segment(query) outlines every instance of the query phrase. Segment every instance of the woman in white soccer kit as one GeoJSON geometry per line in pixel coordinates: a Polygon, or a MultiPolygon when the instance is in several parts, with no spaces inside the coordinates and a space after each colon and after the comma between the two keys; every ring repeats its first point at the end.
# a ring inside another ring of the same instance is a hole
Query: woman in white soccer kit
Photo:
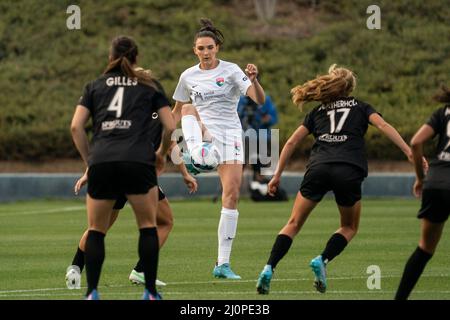
{"type": "Polygon", "coordinates": [[[216,56],[223,41],[223,34],[207,19],[201,19],[202,26],[195,36],[193,49],[199,60],[199,64],[185,70],[181,75],[173,97],[176,102],[173,113],[177,122],[181,120],[183,133],[189,153],[204,141],[210,141],[218,148],[220,156],[220,163],[218,171],[223,191],[221,216],[218,229],[218,258],[213,273],[214,277],[232,279],[241,279],[230,269],[230,257],[233,240],[236,234],[238,215],[237,205],[239,196],[244,158],[244,151],[242,143],[242,128],[237,112],[238,99],[242,95],[247,95],[258,104],[264,104],[265,94],[263,89],[257,80],[258,69],[254,64],[248,64],[244,73],[236,64],[220,60],[216,56]]]}

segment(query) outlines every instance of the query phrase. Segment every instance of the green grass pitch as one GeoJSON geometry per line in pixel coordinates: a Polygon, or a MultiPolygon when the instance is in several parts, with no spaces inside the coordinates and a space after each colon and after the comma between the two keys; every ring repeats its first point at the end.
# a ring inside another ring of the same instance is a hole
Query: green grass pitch
{"type": "MultiPolygon", "coordinates": [[[[242,276],[242,280],[234,281],[213,279],[212,272],[217,253],[217,228],[221,203],[189,200],[171,202],[175,220],[175,226],[166,244],[160,252],[158,278],[169,284],[161,290],[165,299],[234,299],[392,299],[407,259],[417,245],[419,236],[419,221],[415,217],[419,204],[419,200],[393,199],[364,199],[359,232],[343,253],[328,265],[328,291],[324,294],[317,293],[312,286],[313,275],[308,266],[310,259],[320,254],[330,235],[338,228],[339,216],[334,200],[326,199],[317,207],[294,242],[288,254],[279,264],[272,282],[270,295],[263,296],[256,294],[256,278],[266,262],[276,235],[288,219],[293,201],[279,203],[256,203],[243,199],[239,206],[240,215],[237,236],[234,242],[231,262],[234,271],[242,276]],[[369,290],[367,286],[367,267],[377,265],[381,270],[381,289],[369,290]]],[[[66,268],[71,262],[79,239],[86,225],[85,203],[78,201],[42,201],[0,204],[0,299],[81,299],[85,291],[86,280],[83,272],[82,290],[68,290],[65,286],[64,277],[66,268]]],[[[131,208],[127,205],[106,238],[106,254],[99,289],[102,299],[140,299],[143,288],[129,283],[128,276],[137,259],[137,244],[138,234],[131,208]]],[[[411,299],[450,299],[450,279],[449,260],[450,250],[449,231],[447,226],[437,251],[412,294],[411,299]]]]}

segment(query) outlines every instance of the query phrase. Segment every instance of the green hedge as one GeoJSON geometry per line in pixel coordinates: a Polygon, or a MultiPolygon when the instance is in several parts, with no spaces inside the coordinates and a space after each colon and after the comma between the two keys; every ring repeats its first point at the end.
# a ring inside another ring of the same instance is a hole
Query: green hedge
{"type": "MultiPolygon", "coordinates": [[[[429,100],[441,82],[449,83],[450,63],[450,44],[448,40],[450,9],[446,2],[436,0],[380,1],[382,30],[367,30],[366,25],[366,9],[373,1],[363,0],[333,1],[319,1],[314,11],[309,0],[278,1],[278,12],[270,26],[265,26],[257,20],[251,2],[229,1],[160,0],[146,1],[129,0],[91,1],[77,1],[82,13],[81,31],[69,31],[66,27],[66,9],[74,1],[16,1],[2,0],[0,4],[0,106],[0,160],[37,160],[62,157],[78,157],[70,137],[69,126],[74,107],[85,83],[97,77],[105,68],[109,43],[112,37],[120,34],[133,35],[140,47],[140,64],[153,70],[171,97],[181,71],[197,62],[192,50],[193,36],[198,27],[198,18],[208,16],[224,31],[226,41],[220,54],[220,58],[236,62],[243,68],[247,62],[257,63],[261,71],[263,86],[272,97],[280,112],[280,135],[283,143],[301,122],[304,116],[290,101],[290,88],[326,71],[329,65],[336,63],[350,67],[358,74],[358,86],[354,95],[370,103],[408,140],[438,105],[429,100]],[[309,22],[300,27],[302,19],[309,22]]],[[[372,127],[367,136],[369,157],[379,159],[400,159],[404,156],[372,127]]],[[[297,156],[307,155],[313,140],[309,139],[297,149],[297,156]]],[[[311,104],[306,106],[305,113],[312,108],[311,104]]]]}

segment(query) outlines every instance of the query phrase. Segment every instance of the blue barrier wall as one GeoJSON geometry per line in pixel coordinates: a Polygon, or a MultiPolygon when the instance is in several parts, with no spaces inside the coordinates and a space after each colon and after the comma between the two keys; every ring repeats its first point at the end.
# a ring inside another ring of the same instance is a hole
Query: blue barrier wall
{"type": "MultiPolygon", "coordinates": [[[[28,174],[0,174],[0,202],[46,198],[58,198],[73,199],[77,197],[73,192],[73,187],[80,174],[28,174]]],[[[412,197],[411,191],[415,176],[411,173],[404,174],[388,173],[374,173],[368,176],[363,184],[363,196],[374,197],[412,197]]],[[[172,199],[211,197],[220,194],[220,184],[219,179],[216,173],[204,174],[196,177],[199,184],[199,188],[197,193],[190,196],[180,175],[176,173],[169,173],[159,177],[159,183],[168,197],[172,199]]],[[[303,177],[303,173],[287,173],[282,176],[281,186],[287,191],[290,196],[294,196],[297,192],[303,177]]],[[[250,175],[245,174],[244,177],[241,192],[242,197],[248,195],[248,186],[250,175]]],[[[85,196],[85,188],[83,191],[78,197],[85,196]]]]}

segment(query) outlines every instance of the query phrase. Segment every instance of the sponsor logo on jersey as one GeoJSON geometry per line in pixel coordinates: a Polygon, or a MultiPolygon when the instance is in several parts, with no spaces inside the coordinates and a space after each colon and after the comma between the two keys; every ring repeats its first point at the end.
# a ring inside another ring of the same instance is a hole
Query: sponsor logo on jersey
{"type": "Polygon", "coordinates": [[[220,78],[216,78],[216,83],[219,87],[223,86],[225,81],[223,77],[218,77],[220,78]]]}
{"type": "Polygon", "coordinates": [[[444,151],[440,153],[437,158],[442,161],[450,162],[450,153],[444,151]]]}
{"type": "Polygon", "coordinates": [[[196,104],[197,100],[201,101],[203,100],[203,96],[201,92],[196,91],[192,91],[192,99],[196,104]]]}
{"type": "Polygon", "coordinates": [[[106,131],[116,129],[128,129],[131,127],[132,123],[132,121],[130,120],[125,120],[115,119],[117,120],[107,121],[103,121],[102,124],[102,131],[106,131]]]}
{"type": "Polygon", "coordinates": [[[331,143],[338,143],[345,142],[348,138],[348,136],[346,135],[334,135],[326,133],[318,137],[318,140],[321,141],[331,143]]]}

